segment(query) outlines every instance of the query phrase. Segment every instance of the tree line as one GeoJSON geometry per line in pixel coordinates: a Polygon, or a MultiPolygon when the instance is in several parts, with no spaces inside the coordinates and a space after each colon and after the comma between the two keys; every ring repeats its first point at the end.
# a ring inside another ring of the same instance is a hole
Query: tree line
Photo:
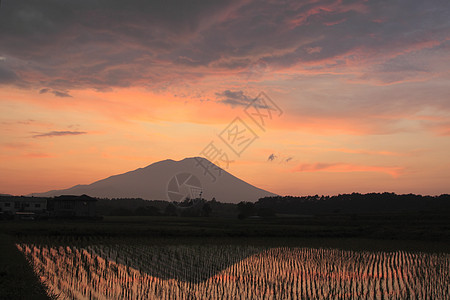
{"type": "Polygon", "coordinates": [[[257,202],[242,201],[236,204],[218,202],[214,199],[208,200],[201,198],[193,199],[187,198],[179,202],[170,202],[162,200],[146,200],[138,198],[104,199],[98,199],[97,208],[100,214],[105,215],[130,216],[171,216],[194,217],[204,217],[213,216],[246,218],[251,217],[272,217],[284,215],[300,215],[304,216],[330,214],[359,214],[390,213],[450,213],[450,195],[446,194],[438,196],[425,196],[413,194],[386,193],[371,193],[363,194],[359,193],[343,194],[332,196],[277,196],[260,198],[257,202]]]}

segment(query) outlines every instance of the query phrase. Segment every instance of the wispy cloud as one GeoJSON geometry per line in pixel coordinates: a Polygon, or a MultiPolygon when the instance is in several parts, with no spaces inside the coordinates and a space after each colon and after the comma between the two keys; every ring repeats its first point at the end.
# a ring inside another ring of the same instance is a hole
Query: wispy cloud
{"type": "Polygon", "coordinates": [[[277,156],[276,155],[272,153],[272,154],[269,155],[268,160],[269,161],[273,161],[277,156]]]}
{"type": "Polygon", "coordinates": [[[404,171],[404,167],[395,167],[375,166],[359,165],[355,164],[343,163],[314,163],[310,164],[300,164],[291,171],[298,172],[317,172],[321,171],[328,172],[376,172],[388,174],[395,178],[399,176],[404,171]]]}
{"type": "Polygon", "coordinates": [[[23,155],[22,156],[22,157],[31,158],[47,158],[54,157],[54,155],[46,153],[43,153],[37,152],[35,153],[27,153],[23,155]]]}
{"type": "Polygon", "coordinates": [[[437,134],[441,136],[450,136],[450,122],[444,121],[437,121],[433,122],[431,121],[429,122],[424,122],[424,127],[431,130],[437,134]]]}
{"type": "Polygon", "coordinates": [[[28,143],[16,142],[12,142],[8,143],[0,144],[0,147],[5,149],[12,150],[29,149],[32,147],[32,144],[28,143]]]}
{"type": "MultiPolygon", "coordinates": [[[[2,65],[2,60],[0,60],[0,84],[8,84],[16,82],[17,83],[22,82],[20,78],[16,73],[15,71],[8,67],[3,64],[2,65]]],[[[0,50],[1,52],[1,48],[0,50]]]]}
{"type": "Polygon", "coordinates": [[[255,99],[253,99],[245,94],[244,91],[240,90],[234,91],[228,90],[226,90],[222,92],[217,92],[216,95],[217,96],[219,100],[216,102],[227,104],[233,106],[247,106],[255,99]]]}
{"type": "Polygon", "coordinates": [[[87,132],[81,131],[51,131],[49,132],[36,134],[32,136],[33,138],[50,137],[62,136],[75,135],[82,135],[87,134],[87,132]]]}
{"type": "Polygon", "coordinates": [[[52,91],[53,94],[58,97],[72,97],[71,95],[66,92],[58,91],[52,91]]]}
{"type": "Polygon", "coordinates": [[[57,97],[73,97],[67,92],[63,91],[53,90],[48,88],[44,88],[39,91],[39,94],[51,93],[55,95],[57,97]]]}
{"type": "Polygon", "coordinates": [[[408,153],[402,153],[390,151],[382,150],[379,151],[375,150],[358,149],[340,148],[333,148],[329,149],[324,149],[328,151],[333,151],[345,153],[354,154],[374,155],[393,156],[401,156],[408,155],[408,153]]]}
{"type": "Polygon", "coordinates": [[[230,107],[241,106],[246,107],[250,105],[258,108],[272,110],[276,111],[277,109],[271,105],[266,100],[262,94],[256,97],[251,97],[245,94],[245,92],[241,90],[232,91],[230,90],[224,90],[226,91],[214,93],[218,99],[216,102],[226,104],[232,106],[230,107]]]}

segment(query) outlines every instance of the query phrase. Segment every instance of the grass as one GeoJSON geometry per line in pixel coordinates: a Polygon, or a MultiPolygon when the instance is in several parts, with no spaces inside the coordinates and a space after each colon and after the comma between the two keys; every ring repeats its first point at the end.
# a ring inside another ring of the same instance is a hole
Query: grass
{"type": "Polygon", "coordinates": [[[14,241],[11,237],[4,234],[0,234],[0,299],[51,299],[46,293],[45,289],[33,271],[32,267],[25,258],[25,257],[16,247],[14,241]]]}
{"type": "Polygon", "coordinates": [[[450,215],[386,215],[330,215],[316,216],[312,218],[291,217],[287,218],[268,218],[239,220],[232,218],[202,218],[166,217],[106,217],[100,221],[73,220],[69,221],[53,220],[34,222],[3,221],[0,231],[17,237],[28,236],[63,236],[130,237],[272,237],[285,238],[289,237],[306,238],[355,238],[399,240],[446,241],[450,240],[450,215]]]}

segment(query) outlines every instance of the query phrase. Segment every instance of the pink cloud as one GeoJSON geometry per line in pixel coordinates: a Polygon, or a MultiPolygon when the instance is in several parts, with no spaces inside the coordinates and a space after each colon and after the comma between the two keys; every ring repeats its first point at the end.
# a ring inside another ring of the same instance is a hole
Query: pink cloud
{"type": "Polygon", "coordinates": [[[440,136],[450,136],[450,122],[432,122],[428,123],[425,123],[425,128],[432,130],[434,133],[440,136]]]}
{"type": "MultiPolygon", "coordinates": [[[[363,13],[367,13],[367,8],[363,2],[360,3],[344,4],[342,0],[338,0],[328,4],[317,3],[317,1],[311,1],[308,3],[301,3],[305,6],[309,5],[313,6],[307,10],[302,12],[290,20],[289,20],[288,24],[290,28],[294,28],[308,23],[308,19],[312,17],[322,17],[333,14],[338,14],[347,12],[352,11],[363,13]]],[[[338,21],[329,21],[323,22],[327,26],[334,25],[340,23],[346,19],[341,19],[338,21]]]]}
{"type": "Polygon", "coordinates": [[[384,150],[379,151],[362,149],[358,149],[340,148],[334,148],[332,149],[328,149],[329,151],[344,152],[342,153],[359,154],[375,155],[390,156],[402,156],[406,154],[402,153],[401,153],[389,151],[382,151],[384,150]]]}
{"type": "Polygon", "coordinates": [[[344,18],[336,21],[324,22],[324,25],[329,26],[333,26],[344,22],[348,19],[344,18]]]}
{"type": "Polygon", "coordinates": [[[322,47],[309,47],[307,48],[306,49],[307,53],[309,54],[320,53],[322,51],[322,47]]]}
{"type": "Polygon", "coordinates": [[[53,157],[55,156],[47,153],[25,153],[27,154],[23,154],[22,157],[31,158],[48,158],[53,157]]]}
{"type": "Polygon", "coordinates": [[[301,164],[291,170],[294,172],[317,172],[321,171],[326,172],[373,172],[384,173],[396,178],[403,173],[404,168],[400,167],[394,167],[374,166],[360,165],[345,163],[313,163],[311,164],[301,164]]]}

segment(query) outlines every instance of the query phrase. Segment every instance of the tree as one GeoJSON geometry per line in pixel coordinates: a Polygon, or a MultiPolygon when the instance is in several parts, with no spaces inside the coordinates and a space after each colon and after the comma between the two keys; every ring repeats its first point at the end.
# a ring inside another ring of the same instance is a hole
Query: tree
{"type": "Polygon", "coordinates": [[[135,210],[135,215],[140,216],[156,216],[160,215],[160,213],[159,208],[158,208],[154,206],[148,206],[142,207],[143,206],[139,207],[135,210]]]}
{"type": "Polygon", "coordinates": [[[238,216],[239,219],[243,219],[253,215],[255,215],[256,210],[255,209],[255,204],[251,202],[241,202],[237,205],[239,213],[238,216]]]}
{"type": "Polygon", "coordinates": [[[267,208],[263,207],[258,210],[258,215],[262,217],[275,217],[275,211],[273,209],[269,208],[267,208]]]}
{"type": "Polygon", "coordinates": [[[206,217],[209,217],[212,211],[212,209],[209,203],[205,203],[202,208],[202,215],[206,217]]]}
{"type": "Polygon", "coordinates": [[[124,207],[117,207],[119,208],[115,208],[110,211],[110,215],[113,216],[132,216],[134,212],[129,209],[124,207]]]}
{"type": "Polygon", "coordinates": [[[164,214],[168,216],[176,216],[177,214],[177,209],[175,205],[171,203],[169,203],[165,209],[164,214]]]}

